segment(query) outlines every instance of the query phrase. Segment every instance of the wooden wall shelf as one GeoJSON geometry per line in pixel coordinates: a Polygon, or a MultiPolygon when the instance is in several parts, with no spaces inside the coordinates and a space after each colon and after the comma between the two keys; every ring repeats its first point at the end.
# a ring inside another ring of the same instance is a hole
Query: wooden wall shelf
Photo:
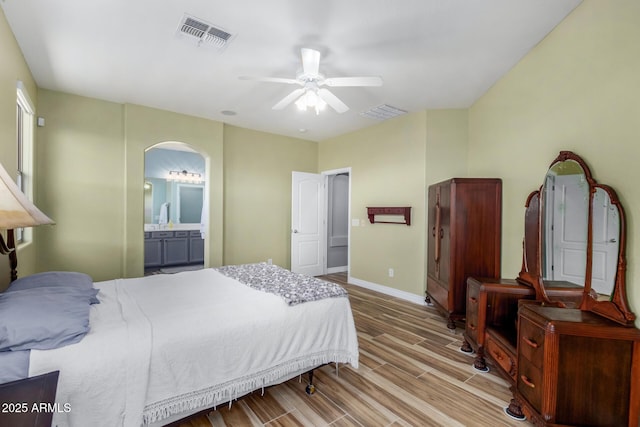
{"type": "Polygon", "coordinates": [[[370,223],[406,224],[407,226],[411,225],[411,207],[367,207],[367,212],[370,223]],[[376,220],[375,217],[377,215],[398,215],[404,217],[404,222],[388,221],[384,221],[376,220]]]}

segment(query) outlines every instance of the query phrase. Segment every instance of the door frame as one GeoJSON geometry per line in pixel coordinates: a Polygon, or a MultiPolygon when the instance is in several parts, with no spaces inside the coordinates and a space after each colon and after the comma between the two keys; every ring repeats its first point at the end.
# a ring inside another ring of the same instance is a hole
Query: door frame
{"type": "MultiPolygon", "coordinates": [[[[175,140],[167,140],[147,146],[143,149],[142,160],[142,170],[143,184],[146,180],[146,164],[145,155],[149,150],[156,149],[167,149],[177,151],[184,147],[189,151],[197,154],[201,156],[205,164],[203,184],[203,205],[206,210],[205,214],[206,226],[201,223],[200,232],[206,231],[203,237],[205,248],[205,257],[203,263],[204,268],[210,267],[209,249],[211,232],[212,228],[211,223],[211,216],[209,206],[209,200],[211,173],[211,156],[198,148],[188,143],[175,140]]],[[[142,274],[144,275],[145,268],[144,263],[144,255],[145,251],[144,246],[144,233],[143,231],[141,240],[142,252],[142,274]]],[[[145,226],[144,205],[145,201],[144,190],[143,195],[142,226],[144,232],[145,226]]],[[[126,261],[122,264],[126,266],[126,261]]]]}
{"type": "Polygon", "coordinates": [[[347,276],[350,277],[351,267],[351,222],[352,212],[351,208],[352,202],[352,168],[350,167],[328,170],[320,172],[324,179],[324,212],[322,212],[323,222],[324,255],[323,266],[323,274],[327,275],[328,269],[327,265],[328,257],[327,255],[328,247],[328,182],[329,176],[336,175],[343,173],[348,173],[348,211],[347,216],[349,223],[347,229],[347,243],[348,247],[347,252],[347,276]]]}

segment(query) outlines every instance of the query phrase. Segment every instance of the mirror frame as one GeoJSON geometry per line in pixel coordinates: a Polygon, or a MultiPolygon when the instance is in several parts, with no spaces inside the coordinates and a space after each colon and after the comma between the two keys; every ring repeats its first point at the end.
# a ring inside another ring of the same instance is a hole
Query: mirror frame
{"type": "MultiPolygon", "coordinates": [[[[549,170],[557,163],[569,160],[577,162],[583,169],[589,188],[586,267],[583,294],[580,306],[581,310],[594,312],[613,321],[626,326],[634,326],[636,315],[629,309],[626,291],[626,224],[624,210],[615,191],[607,185],[597,183],[593,178],[590,169],[581,157],[570,151],[561,151],[549,166],[549,170]],[[598,300],[597,295],[591,288],[593,243],[593,200],[595,193],[598,188],[602,189],[608,196],[612,205],[618,209],[620,224],[619,246],[617,262],[617,268],[613,290],[610,300],[606,301],[598,300]]],[[[525,215],[522,268],[517,280],[522,283],[535,288],[536,292],[536,298],[546,305],[562,307],[567,306],[561,301],[552,301],[547,294],[542,276],[542,246],[543,242],[541,225],[544,209],[543,186],[531,193],[527,199],[525,206],[525,215]]]]}

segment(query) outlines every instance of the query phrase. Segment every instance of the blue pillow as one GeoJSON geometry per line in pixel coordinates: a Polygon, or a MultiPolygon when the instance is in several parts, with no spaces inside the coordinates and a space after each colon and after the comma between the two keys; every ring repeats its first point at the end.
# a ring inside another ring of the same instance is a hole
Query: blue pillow
{"type": "Polygon", "coordinates": [[[80,341],[89,330],[89,318],[90,306],[89,301],[95,289],[69,289],[57,287],[42,287],[29,289],[17,290],[0,294],[0,351],[39,349],[43,350],[61,347],[80,341]]]}
{"type": "Polygon", "coordinates": [[[28,289],[47,287],[62,287],[70,289],[94,289],[95,293],[90,300],[91,304],[99,303],[97,296],[98,290],[93,288],[93,280],[89,275],[77,272],[55,271],[50,271],[31,275],[19,278],[12,282],[6,292],[28,289]]]}
{"type": "Polygon", "coordinates": [[[29,349],[24,351],[0,351],[0,383],[4,383],[17,380],[20,380],[28,377],[29,364],[30,360],[30,353],[29,349]]]}

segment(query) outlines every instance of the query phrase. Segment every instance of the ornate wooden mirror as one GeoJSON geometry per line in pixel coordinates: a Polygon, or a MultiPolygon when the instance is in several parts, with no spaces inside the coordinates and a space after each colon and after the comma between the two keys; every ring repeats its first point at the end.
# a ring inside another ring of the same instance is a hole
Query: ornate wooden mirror
{"type": "Polygon", "coordinates": [[[549,305],[566,306],[565,302],[549,300],[545,286],[583,287],[580,309],[594,312],[624,325],[633,326],[635,316],[628,308],[625,277],[626,266],[625,255],[626,233],[624,211],[614,190],[606,185],[598,184],[593,178],[589,168],[582,158],[570,151],[561,151],[557,158],[552,162],[540,190],[533,192],[527,200],[525,214],[525,232],[522,268],[518,280],[535,288],[538,299],[549,305]]]}

